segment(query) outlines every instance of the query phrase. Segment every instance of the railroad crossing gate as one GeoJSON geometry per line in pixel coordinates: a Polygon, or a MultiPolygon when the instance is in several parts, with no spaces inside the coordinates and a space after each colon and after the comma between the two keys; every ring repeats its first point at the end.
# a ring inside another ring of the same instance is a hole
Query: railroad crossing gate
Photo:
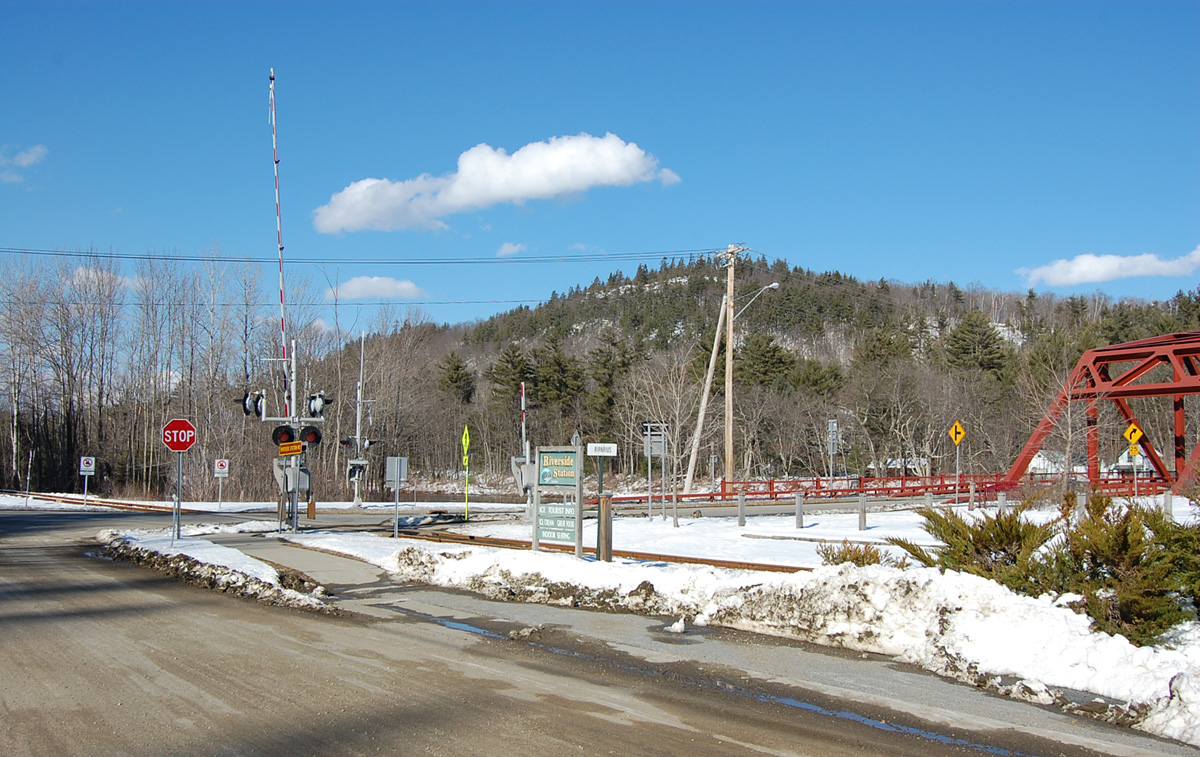
{"type": "Polygon", "coordinates": [[[1015,485],[1025,474],[1031,461],[1070,403],[1085,403],[1088,480],[1094,485],[1099,482],[1099,453],[1098,404],[1111,401],[1128,426],[1125,438],[1145,456],[1160,480],[1170,484],[1177,494],[1191,485],[1200,471],[1200,442],[1188,453],[1186,447],[1184,397],[1200,393],[1200,330],[1165,335],[1089,350],[1084,353],[1002,481],[1006,485],[1015,485]],[[1142,432],[1145,427],[1128,404],[1131,398],[1171,398],[1173,405],[1173,469],[1168,467],[1153,444],[1142,432]]]}

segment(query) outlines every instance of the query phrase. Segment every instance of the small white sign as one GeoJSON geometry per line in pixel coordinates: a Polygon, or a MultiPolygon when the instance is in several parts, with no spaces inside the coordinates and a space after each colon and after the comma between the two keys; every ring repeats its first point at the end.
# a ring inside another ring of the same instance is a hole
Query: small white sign
{"type": "Polygon", "coordinates": [[[218,478],[224,478],[229,476],[229,460],[225,459],[218,459],[214,461],[214,476],[218,478]]]}
{"type": "Polygon", "coordinates": [[[85,476],[90,476],[95,474],[95,457],[81,457],[79,471],[80,475],[85,476]]]}
{"type": "Polygon", "coordinates": [[[617,445],[614,443],[587,443],[587,455],[599,457],[617,457],[617,445]]]}

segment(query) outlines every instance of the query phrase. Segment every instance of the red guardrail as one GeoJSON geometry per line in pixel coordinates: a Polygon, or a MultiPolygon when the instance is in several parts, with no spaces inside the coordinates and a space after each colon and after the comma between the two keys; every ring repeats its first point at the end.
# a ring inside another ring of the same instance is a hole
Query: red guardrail
{"type": "MultiPolygon", "coordinates": [[[[674,495],[680,502],[695,501],[732,501],[742,492],[750,499],[760,501],[794,497],[796,492],[803,491],[806,499],[832,499],[856,497],[860,494],[879,497],[918,497],[927,494],[960,498],[968,496],[974,482],[977,501],[993,501],[999,492],[1012,490],[1025,483],[1050,485],[1062,481],[1062,475],[1032,475],[1015,484],[1003,481],[1004,474],[965,474],[960,476],[944,475],[926,477],[910,476],[859,478],[855,477],[815,478],[750,481],[723,481],[719,491],[666,495],[669,500],[674,495]]],[[[1080,484],[1109,495],[1129,496],[1133,494],[1133,478],[1124,476],[1101,478],[1093,488],[1084,476],[1078,480],[1080,484]]],[[[1160,493],[1170,487],[1172,482],[1156,477],[1138,479],[1138,495],[1143,496],[1160,493]]],[[[648,494],[614,496],[614,503],[629,505],[647,502],[648,494]]],[[[658,502],[663,495],[656,491],[653,496],[658,502]]]]}

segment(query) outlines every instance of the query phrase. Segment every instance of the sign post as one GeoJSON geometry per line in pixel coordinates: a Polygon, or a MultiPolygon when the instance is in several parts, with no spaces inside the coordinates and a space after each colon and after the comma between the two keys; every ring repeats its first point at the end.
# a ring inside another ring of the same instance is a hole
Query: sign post
{"type": "Polygon", "coordinates": [[[595,457],[599,483],[597,521],[597,560],[611,562],[612,538],[612,520],[611,495],[606,497],[603,490],[603,477],[606,457],[617,457],[617,445],[613,443],[588,443],[586,449],[588,456],[595,457]]]}
{"type": "Polygon", "coordinates": [[[1133,471],[1133,495],[1136,499],[1138,495],[1138,464],[1137,457],[1139,453],[1138,443],[1143,436],[1143,432],[1136,423],[1130,423],[1123,435],[1130,445],[1129,450],[1133,471]]]}
{"type": "Polygon", "coordinates": [[[218,482],[218,509],[222,509],[222,492],[223,482],[229,475],[229,459],[218,459],[214,461],[214,476],[218,482]]]}
{"type": "Polygon", "coordinates": [[[465,483],[464,490],[464,520],[469,522],[469,450],[470,438],[468,426],[464,424],[464,429],[461,441],[463,455],[462,460],[464,468],[465,483]]]}
{"type": "Polygon", "coordinates": [[[196,442],[196,429],[190,421],[176,418],[167,422],[162,429],[162,441],[168,448],[177,453],[177,488],[173,511],[172,542],[172,547],[176,538],[180,538],[181,522],[182,461],[183,453],[190,449],[196,442]]]}
{"type": "Polygon", "coordinates": [[[87,506],[88,488],[88,483],[90,478],[95,472],[95,458],[85,456],[80,458],[80,467],[79,471],[80,475],[84,477],[83,498],[83,505],[87,506]]]}
{"type": "Polygon", "coordinates": [[[960,421],[956,420],[948,432],[949,436],[955,444],[956,460],[955,491],[955,502],[957,502],[957,498],[960,491],[960,463],[961,449],[960,445],[965,437],[965,430],[960,421]]]}
{"type": "MultiPolygon", "coordinates": [[[[398,539],[399,492],[402,485],[407,481],[408,457],[402,457],[388,456],[385,461],[385,485],[394,488],[394,520],[393,537],[398,539]]],[[[415,484],[414,486],[414,506],[415,504],[415,484]]]]}

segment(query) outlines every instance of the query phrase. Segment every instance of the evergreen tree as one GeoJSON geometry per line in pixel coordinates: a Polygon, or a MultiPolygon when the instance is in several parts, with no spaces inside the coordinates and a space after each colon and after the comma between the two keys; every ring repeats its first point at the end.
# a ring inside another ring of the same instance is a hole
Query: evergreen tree
{"type": "Polygon", "coordinates": [[[735,380],[744,385],[772,387],[779,383],[786,383],[788,377],[795,366],[795,360],[789,353],[776,343],[771,335],[755,332],[747,335],[742,347],[735,356],[735,380]]]}
{"type": "Polygon", "coordinates": [[[953,366],[963,368],[975,368],[996,373],[1003,369],[1008,359],[1008,354],[1003,340],[987,316],[976,308],[967,312],[953,329],[945,336],[945,351],[948,362],[953,366]]]}
{"type": "Polygon", "coordinates": [[[532,380],[532,373],[529,360],[520,348],[510,343],[485,373],[486,378],[492,383],[492,403],[500,407],[512,407],[520,395],[520,384],[532,380]]]}
{"type": "Polygon", "coordinates": [[[440,374],[438,385],[443,389],[449,392],[462,404],[468,404],[472,402],[476,389],[476,374],[453,349],[439,365],[440,374]]]}

